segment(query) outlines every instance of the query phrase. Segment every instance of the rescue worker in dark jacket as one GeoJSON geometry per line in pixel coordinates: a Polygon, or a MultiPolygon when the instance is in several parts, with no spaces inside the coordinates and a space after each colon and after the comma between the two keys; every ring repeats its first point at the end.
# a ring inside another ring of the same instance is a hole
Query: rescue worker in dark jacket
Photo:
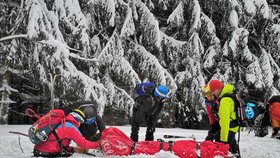
{"type": "MultiPolygon", "coordinates": [[[[96,104],[95,106],[91,101],[84,101],[76,104],[76,106],[80,106],[77,108],[83,112],[84,112],[86,119],[84,123],[80,125],[79,129],[84,137],[88,140],[94,142],[99,141],[100,138],[102,134],[102,131],[106,129],[105,124],[102,119],[100,115],[98,115],[97,108],[98,108],[96,104]]],[[[87,153],[88,151],[88,149],[77,147],[76,150],[76,152],[83,153],[87,153]]]]}
{"type": "Polygon", "coordinates": [[[133,113],[132,120],[131,124],[132,124],[131,130],[131,134],[130,138],[137,143],[138,139],[139,128],[142,123],[146,123],[146,127],[147,125],[145,140],[148,141],[154,140],[155,125],[158,118],[157,118],[165,102],[170,99],[170,92],[171,92],[168,87],[161,85],[160,85],[155,88],[153,93],[142,96],[135,98],[135,104],[133,108],[133,113]]]}
{"type": "Polygon", "coordinates": [[[97,110],[97,106],[90,103],[86,104],[84,104],[79,107],[79,109],[85,113],[87,119],[86,120],[79,128],[84,137],[88,140],[93,141],[97,141],[100,139],[102,131],[107,128],[105,126],[105,125],[100,115],[98,115],[97,110]]]}

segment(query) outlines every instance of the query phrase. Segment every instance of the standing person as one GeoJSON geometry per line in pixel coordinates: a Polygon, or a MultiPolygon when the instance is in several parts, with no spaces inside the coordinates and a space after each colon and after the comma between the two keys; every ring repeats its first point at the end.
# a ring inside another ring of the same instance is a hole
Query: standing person
{"type": "Polygon", "coordinates": [[[231,153],[235,154],[239,152],[239,148],[237,142],[235,138],[235,134],[237,133],[239,129],[239,125],[236,123],[237,119],[235,107],[235,103],[233,99],[233,98],[226,96],[234,93],[234,88],[231,84],[227,84],[225,85],[219,80],[211,80],[209,83],[211,93],[213,94],[217,101],[218,99],[219,101],[219,108],[218,112],[219,118],[219,124],[221,129],[220,132],[220,140],[221,142],[229,144],[231,153]]]}
{"type": "Polygon", "coordinates": [[[83,148],[90,149],[94,149],[98,148],[99,144],[95,142],[91,142],[85,139],[81,134],[81,133],[78,128],[85,120],[85,114],[81,111],[78,109],[74,109],[71,113],[67,115],[66,120],[67,121],[63,123],[58,126],[55,130],[55,132],[50,133],[47,140],[34,146],[34,152],[33,152],[35,157],[41,156],[44,157],[56,157],[63,156],[63,157],[67,156],[67,157],[72,155],[76,150],[77,149],[71,146],[70,145],[72,139],[75,143],[83,148]]]}
{"type": "Polygon", "coordinates": [[[169,88],[163,85],[160,85],[155,88],[154,89],[153,93],[144,95],[142,96],[138,96],[135,100],[135,104],[133,108],[132,124],[131,131],[131,135],[130,137],[133,141],[138,142],[138,138],[139,128],[141,124],[142,123],[146,123],[147,126],[145,140],[148,141],[154,140],[155,124],[157,120],[157,118],[165,102],[170,99],[170,92],[169,88]]]}
{"type": "Polygon", "coordinates": [[[205,139],[205,140],[209,140],[213,141],[214,140],[217,142],[221,141],[220,140],[220,129],[219,120],[218,111],[219,105],[217,99],[216,101],[214,95],[211,94],[209,83],[202,88],[202,92],[205,98],[205,105],[209,121],[210,127],[209,132],[208,130],[208,134],[205,139]]]}

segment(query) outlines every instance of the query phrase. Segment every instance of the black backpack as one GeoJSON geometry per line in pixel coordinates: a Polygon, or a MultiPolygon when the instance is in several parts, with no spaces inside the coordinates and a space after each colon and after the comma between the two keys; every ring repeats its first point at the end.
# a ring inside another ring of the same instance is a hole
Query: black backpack
{"type": "Polygon", "coordinates": [[[220,100],[225,97],[229,97],[233,99],[234,103],[234,110],[236,113],[236,120],[232,120],[230,123],[230,127],[237,127],[235,126],[245,127],[250,126],[251,128],[254,124],[254,121],[257,117],[259,114],[258,103],[251,100],[249,96],[249,95],[246,94],[241,92],[239,93],[233,92],[235,93],[230,93],[224,94],[220,100]]]}

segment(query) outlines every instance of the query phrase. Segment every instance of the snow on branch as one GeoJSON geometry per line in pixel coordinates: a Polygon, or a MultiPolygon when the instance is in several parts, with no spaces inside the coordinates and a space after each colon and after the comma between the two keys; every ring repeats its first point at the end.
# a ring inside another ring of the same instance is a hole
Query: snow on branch
{"type": "Polygon", "coordinates": [[[136,4],[136,6],[139,12],[140,22],[139,20],[140,25],[141,26],[139,26],[143,36],[143,41],[142,45],[146,47],[147,46],[153,46],[153,45],[159,48],[160,48],[160,44],[162,39],[160,31],[158,22],[145,4],[138,0],[136,4]]]}
{"type": "Polygon", "coordinates": [[[0,42],[1,42],[14,39],[17,38],[26,38],[29,36],[26,34],[20,34],[16,35],[13,35],[0,38],[0,42]]]}
{"type": "Polygon", "coordinates": [[[152,79],[157,82],[157,83],[166,85],[166,81],[165,70],[160,64],[157,58],[146,50],[143,46],[135,44],[136,43],[132,43],[130,44],[131,50],[130,49],[128,53],[130,53],[133,57],[132,56],[132,61],[130,61],[133,65],[137,65],[137,70],[139,75],[140,74],[146,78],[152,79]],[[141,61],[143,62],[138,62],[141,61]]]}
{"type": "Polygon", "coordinates": [[[114,76],[117,76],[115,77],[120,79],[119,80],[127,85],[134,87],[135,87],[137,83],[141,82],[137,74],[133,69],[127,60],[123,57],[115,57],[111,67],[110,70],[114,76]]]}
{"type": "Polygon", "coordinates": [[[180,65],[183,65],[184,60],[181,60],[186,58],[188,53],[187,48],[187,42],[183,41],[179,41],[161,32],[162,39],[161,46],[161,47],[164,48],[163,54],[164,52],[166,57],[165,59],[166,64],[169,65],[169,69],[171,69],[175,71],[178,71],[180,65]]]}
{"type": "Polygon", "coordinates": [[[126,9],[126,15],[123,25],[121,29],[120,37],[127,37],[134,34],[135,32],[135,27],[132,13],[132,9],[129,6],[129,5],[123,2],[120,4],[123,5],[126,9]]]}
{"type": "Polygon", "coordinates": [[[257,57],[256,60],[249,65],[248,66],[246,69],[245,73],[246,81],[247,83],[251,84],[257,89],[262,90],[264,88],[264,84],[262,83],[264,83],[263,78],[262,71],[259,64],[257,57]]]}
{"type": "Polygon", "coordinates": [[[49,11],[46,6],[45,2],[42,0],[34,0],[30,5],[29,16],[27,28],[27,33],[29,38],[31,39],[35,39],[40,38],[41,40],[48,39],[56,39],[60,41],[64,41],[63,36],[58,28],[59,24],[58,18],[55,15],[53,11],[49,11]]]}
{"type": "Polygon", "coordinates": [[[265,49],[262,48],[261,52],[262,52],[261,56],[259,58],[260,65],[262,72],[264,78],[263,78],[265,86],[268,87],[274,86],[273,85],[273,79],[274,77],[272,71],[268,54],[265,49]]]}
{"type": "MultiPolygon", "coordinates": [[[[83,85],[81,88],[83,88],[82,91],[84,94],[84,100],[88,100],[92,97],[99,105],[103,107],[106,103],[105,89],[103,85],[98,83],[87,75],[81,71],[77,70],[76,66],[69,60],[69,51],[65,46],[63,43],[60,43],[54,40],[46,42],[52,45],[57,48],[55,53],[51,56],[53,56],[51,61],[57,63],[53,65],[55,66],[55,68],[60,70],[60,74],[63,79],[65,80],[74,79],[78,79],[79,83],[83,85]]],[[[66,85],[63,86],[70,88],[71,86],[72,85],[67,85],[67,82],[61,82],[66,85]]]]}
{"type": "Polygon", "coordinates": [[[195,60],[198,61],[200,61],[200,59],[202,56],[204,52],[204,48],[202,44],[198,34],[197,33],[193,33],[189,40],[188,44],[189,56],[195,60]]]}
{"type": "Polygon", "coordinates": [[[109,24],[109,26],[113,27],[115,24],[115,19],[114,21],[116,14],[116,7],[115,9],[116,4],[114,0],[91,0],[88,2],[88,6],[89,4],[92,9],[93,7],[94,13],[97,15],[95,16],[99,16],[103,19],[105,19],[105,22],[109,24]]]}
{"type": "Polygon", "coordinates": [[[182,27],[185,22],[183,14],[184,10],[183,9],[183,3],[184,2],[180,1],[176,8],[174,10],[169,16],[167,20],[168,21],[166,22],[171,24],[171,26],[182,27]]]}
{"type": "Polygon", "coordinates": [[[190,35],[200,28],[201,26],[200,16],[201,12],[201,8],[199,4],[198,0],[193,0],[189,1],[181,1],[169,17],[167,21],[169,24],[170,22],[172,26],[181,27],[185,27],[186,23],[190,23],[186,26],[191,26],[187,29],[189,30],[188,33],[190,35]],[[188,12],[189,16],[187,16],[185,12],[188,12]]]}
{"type": "Polygon", "coordinates": [[[206,46],[214,44],[215,45],[219,45],[220,43],[220,41],[216,35],[216,29],[215,25],[211,19],[206,15],[203,13],[201,13],[201,18],[200,16],[201,22],[201,27],[200,32],[201,36],[200,34],[201,41],[205,41],[203,42],[206,46]]]}
{"type": "Polygon", "coordinates": [[[103,65],[107,65],[111,64],[115,56],[123,56],[123,49],[121,43],[121,39],[120,41],[119,36],[116,31],[116,29],[110,38],[106,45],[98,55],[97,53],[97,58],[100,64],[103,65]]]}
{"type": "Polygon", "coordinates": [[[64,26],[66,30],[70,31],[74,41],[76,41],[72,43],[75,43],[75,47],[81,50],[84,50],[82,55],[86,57],[86,53],[89,48],[89,37],[87,32],[88,30],[88,25],[86,17],[83,14],[80,7],[79,2],[78,0],[57,0],[55,1],[54,2],[54,10],[58,16],[59,19],[61,23],[60,25],[64,26]]]}

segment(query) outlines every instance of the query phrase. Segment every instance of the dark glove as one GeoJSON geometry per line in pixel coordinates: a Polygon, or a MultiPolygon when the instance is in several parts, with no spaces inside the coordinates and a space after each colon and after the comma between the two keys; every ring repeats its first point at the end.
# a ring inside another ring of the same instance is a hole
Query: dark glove
{"type": "Polygon", "coordinates": [[[90,138],[90,141],[95,142],[99,141],[100,137],[101,139],[102,134],[100,133],[98,133],[94,135],[90,138]]]}
{"type": "Polygon", "coordinates": [[[67,152],[74,153],[75,152],[74,147],[70,146],[69,146],[65,148],[67,152]]]}
{"type": "Polygon", "coordinates": [[[152,133],[156,132],[155,131],[155,127],[147,127],[147,132],[152,133]]]}

